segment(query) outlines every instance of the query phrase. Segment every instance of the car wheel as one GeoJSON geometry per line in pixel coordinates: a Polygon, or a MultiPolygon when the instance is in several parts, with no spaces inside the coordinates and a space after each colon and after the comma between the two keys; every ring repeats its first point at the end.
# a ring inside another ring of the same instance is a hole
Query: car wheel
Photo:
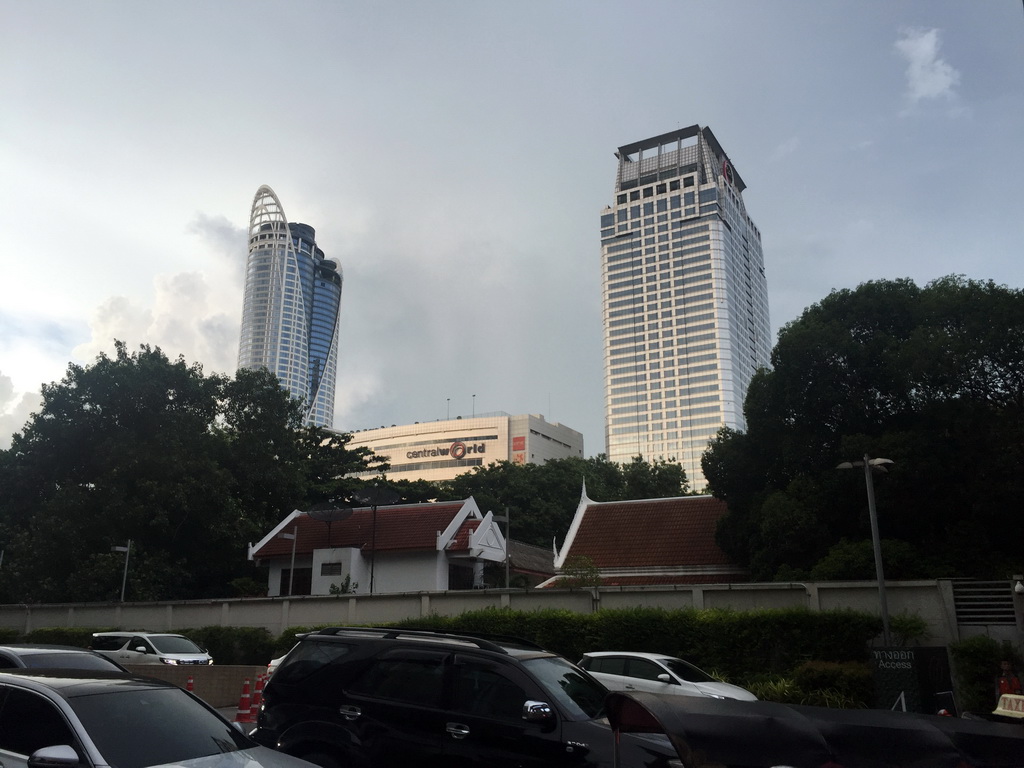
{"type": "Polygon", "coordinates": [[[300,758],[323,768],[342,768],[340,761],[332,755],[324,752],[313,752],[300,755],[300,758]]]}

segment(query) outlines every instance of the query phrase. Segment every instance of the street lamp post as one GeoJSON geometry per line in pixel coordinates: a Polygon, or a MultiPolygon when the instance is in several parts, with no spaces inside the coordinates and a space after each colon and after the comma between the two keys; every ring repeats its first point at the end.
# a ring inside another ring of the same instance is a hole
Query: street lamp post
{"type": "Polygon", "coordinates": [[[376,552],[377,507],[393,504],[401,498],[401,494],[388,486],[380,486],[375,484],[371,487],[353,494],[352,498],[358,503],[371,506],[372,523],[371,542],[370,576],[369,593],[374,594],[374,583],[376,552]]]}
{"type": "Polygon", "coordinates": [[[510,509],[506,506],[504,515],[493,515],[493,520],[497,522],[505,522],[505,578],[506,578],[505,587],[510,588],[510,520],[510,509]]]}
{"type": "Polygon", "coordinates": [[[124,604],[125,598],[126,582],[127,576],[130,552],[132,541],[133,540],[129,539],[126,546],[114,546],[110,549],[115,552],[125,552],[125,559],[121,591],[120,598],[120,602],[124,604]]]}
{"type": "Polygon", "coordinates": [[[877,518],[872,470],[883,472],[887,472],[886,466],[895,463],[891,460],[884,458],[871,459],[866,453],[862,461],[844,462],[837,465],[837,469],[850,469],[863,465],[867,496],[876,574],[878,585],[882,621],[883,625],[883,642],[886,647],[890,647],[890,631],[880,539],[877,518]]]}
{"type": "Polygon", "coordinates": [[[289,574],[289,582],[288,597],[292,596],[293,592],[293,586],[295,565],[298,525],[295,525],[292,533],[282,533],[278,534],[279,538],[288,539],[292,540],[291,555],[291,560],[289,574]]]}

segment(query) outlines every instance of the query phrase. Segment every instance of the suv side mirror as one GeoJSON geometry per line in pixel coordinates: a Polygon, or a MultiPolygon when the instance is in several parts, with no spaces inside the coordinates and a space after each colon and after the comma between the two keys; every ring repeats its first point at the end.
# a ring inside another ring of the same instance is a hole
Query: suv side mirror
{"type": "Polygon", "coordinates": [[[553,719],[554,715],[552,708],[548,703],[534,700],[527,700],[524,704],[522,718],[528,722],[547,722],[553,719]]]}
{"type": "Polygon", "coordinates": [[[27,763],[30,768],[69,768],[79,765],[79,756],[70,745],[58,745],[41,748],[28,757],[27,763]]]}
{"type": "Polygon", "coordinates": [[[137,652],[142,653],[147,653],[148,651],[146,647],[144,646],[137,646],[133,649],[137,652]]]}
{"type": "Polygon", "coordinates": [[[661,682],[670,684],[675,682],[669,674],[665,673],[662,673],[657,676],[657,680],[661,682]]]}

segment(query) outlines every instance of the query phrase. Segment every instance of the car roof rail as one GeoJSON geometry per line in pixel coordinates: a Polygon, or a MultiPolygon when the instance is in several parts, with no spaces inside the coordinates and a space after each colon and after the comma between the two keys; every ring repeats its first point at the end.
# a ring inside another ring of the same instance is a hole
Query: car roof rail
{"type": "Polygon", "coordinates": [[[472,644],[481,649],[508,655],[508,649],[499,643],[537,650],[545,650],[539,646],[519,638],[471,632],[465,633],[426,628],[366,627],[354,626],[327,627],[311,634],[324,635],[337,635],[341,633],[362,633],[374,635],[383,639],[414,638],[437,640],[451,640],[472,644]]]}
{"type": "MultiPolygon", "coordinates": [[[[460,631],[455,634],[461,637],[473,638],[483,640],[499,643],[504,646],[509,646],[528,650],[547,651],[547,649],[533,642],[517,636],[493,633],[488,633],[472,631],[460,631]]],[[[427,632],[444,632],[444,630],[434,630],[427,628],[422,629],[414,627],[408,629],[427,632]]]]}

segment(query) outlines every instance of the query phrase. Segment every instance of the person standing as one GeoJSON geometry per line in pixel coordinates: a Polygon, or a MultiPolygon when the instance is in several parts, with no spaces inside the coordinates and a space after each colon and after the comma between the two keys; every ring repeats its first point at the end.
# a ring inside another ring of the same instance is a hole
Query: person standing
{"type": "Polygon", "coordinates": [[[1008,660],[1003,660],[1000,664],[1000,673],[997,679],[996,687],[997,689],[997,697],[1007,694],[1023,695],[1022,687],[1020,679],[1017,675],[1013,668],[1013,664],[1008,660]]]}

